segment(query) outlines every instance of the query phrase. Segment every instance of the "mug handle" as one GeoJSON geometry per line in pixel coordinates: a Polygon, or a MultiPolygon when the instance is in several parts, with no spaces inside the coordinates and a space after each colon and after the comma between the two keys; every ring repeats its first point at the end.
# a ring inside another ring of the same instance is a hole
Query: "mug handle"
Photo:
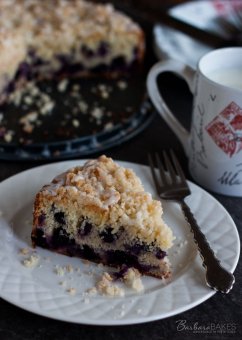
{"type": "Polygon", "coordinates": [[[189,151],[189,146],[190,132],[186,130],[180,122],[176,119],[174,115],[168,107],[159,91],[157,83],[157,79],[158,75],[164,72],[172,72],[177,74],[181,76],[187,83],[192,94],[194,94],[195,86],[195,77],[196,71],[189,66],[177,60],[168,60],[166,61],[159,62],[153,66],[149,72],[147,79],[147,88],[149,96],[154,105],[157,110],[161,115],[168,125],[176,135],[182,144],[186,154],[188,155],[189,151]]]}

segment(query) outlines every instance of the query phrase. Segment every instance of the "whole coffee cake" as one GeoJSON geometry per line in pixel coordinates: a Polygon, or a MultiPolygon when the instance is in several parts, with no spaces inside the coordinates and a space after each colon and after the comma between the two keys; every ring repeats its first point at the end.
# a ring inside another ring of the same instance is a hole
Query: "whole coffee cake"
{"type": "Polygon", "coordinates": [[[142,63],[144,52],[144,35],[142,29],[126,15],[117,11],[110,5],[94,4],[88,1],[76,0],[53,0],[49,1],[29,0],[0,0],[0,104],[4,102],[8,94],[27,79],[45,78],[63,75],[87,75],[99,73],[113,75],[129,71],[142,63]]]}

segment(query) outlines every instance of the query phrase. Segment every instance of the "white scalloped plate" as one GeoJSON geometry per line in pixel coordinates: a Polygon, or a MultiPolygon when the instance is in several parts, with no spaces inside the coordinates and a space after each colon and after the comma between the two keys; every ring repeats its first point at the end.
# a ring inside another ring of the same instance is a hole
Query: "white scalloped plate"
{"type": "MultiPolygon", "coordinates": [[[[2,213],[0,219],[0,297],[19,307],[34,313],[60,320],[78,323],[101,325],[119,325],[140,323],[160,319],[177,314],[192,308],[213,296],[216,292],[206,287],[204,270],[188,228],[177,204],[170,202],[163,202],[165,221],[171,226],[177,238],[174,247],[170,250],[169,255],[173,268],[173,276],[171,281],[164,284],[161,280],[148,277],[142,278],[145,289],[143,293],[138,294],[126,287],[126,296],[119,298],[111,298],[98,295],[94,297],[86,297],[83,293],[89,288],[94,286],[98,277],[104,270],[95,264],[86,265],[79,259],[56,254],[41,248],[37,248],[37,254],[40,259],[39,264],[34,268],[25,268],[21,261],[28,256],[18,254],[21,248],[31,247],[30,237],[33,200],[37,191],[59,173],[73,166],[85,162],[76,160],[51,164],[34,168],[16,175],[0,183],[0,209],[2,213]],[[70,264],[75,269],[73,273],[66,273],[64,277],[58,276],[54,270],[56,265],[64,266],[70,264]],[[76,289],[76,294],[72,296],[66,290],[72,287],[76,289]],[[66,281],[66,287],[60,286],[59,281],[66,281]]],[[[231,217],[218,201],[193,183],[189,183],[193,194],[187,198],[187,202],[194,213],[202,230],[206,235],[222,264],[229,270],[233,272],[238,261],[240,245],[236,227],[231,217]]],[[[132,168],[142,180],[146,190],[150,192],[155,196],[151,175],[148,167],[132,163],[120,162],[123,166],[132,168]]]]}

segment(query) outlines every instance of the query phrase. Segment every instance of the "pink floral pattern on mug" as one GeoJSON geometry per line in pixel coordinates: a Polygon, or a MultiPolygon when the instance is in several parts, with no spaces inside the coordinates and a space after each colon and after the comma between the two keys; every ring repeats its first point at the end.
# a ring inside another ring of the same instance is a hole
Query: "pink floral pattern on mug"
{"type": "Polygon", "coordinates": [[[224,108],[224,110],[220,113],[205,127],[208,133],[217,145],[220,148],[230,157],[242,150],[242,108],[235,103],[236,102],[231,102],[228,106],[224,108]]]}

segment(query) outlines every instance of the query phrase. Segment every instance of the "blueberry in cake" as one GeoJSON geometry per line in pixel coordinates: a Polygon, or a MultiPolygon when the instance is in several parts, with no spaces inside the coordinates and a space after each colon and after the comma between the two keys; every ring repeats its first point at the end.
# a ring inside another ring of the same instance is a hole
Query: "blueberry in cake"
{"type": "Polygon", "coordinates": [[[43,247],[59,253],[83,258],[99,263],[116,267],[133,267],[137,269],[143,274],[165,279],[170,276],[170,267],[166,250],[172,246],[173,235],[171,230],[162,219],[162,208],[160,202],[152,199],[151,195],[145,192],[140,180],[132,170],[124,168],[116,164],[112,159],[102,156],[95,160],[88,161],[82,166],[77,166],[58,176],[49,184],[44,186],[37,195],[35,200],[32,236],[33,245],[43,247]]]}
{"type": "Polygon", "coordinates": [[[29,0],[0,0],[0,103],[4,101],[12,90],[28,79],[35,79],[52,77],[64,75],[87,75],[99,73],[113,75],[128,72],[141,65],[144,55],[144,35],[141,28],[127,16],[113,9],[112,5],[94,4],[88,1],[76,0],[53,0],[49,1],[29,0]]]}

